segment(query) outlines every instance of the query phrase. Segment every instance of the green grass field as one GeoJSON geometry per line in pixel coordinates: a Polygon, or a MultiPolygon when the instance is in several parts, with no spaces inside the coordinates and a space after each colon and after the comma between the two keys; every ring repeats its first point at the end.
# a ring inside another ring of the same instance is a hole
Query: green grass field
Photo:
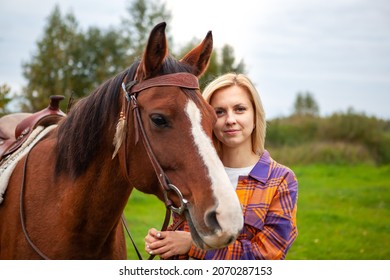
{"type": "MultiPolygon", "coordinates": [[[[290,166],[296,173],[299,183],[298,214],[298,237],[287,255],[287,259],[294,260],[356,260],[360,259],[371,260],[390,259],[390,166],[375,167],[371,166],[337,166],[311,165],[309,166],[290,166]]],[[[144,258],[148,256],[144,250],[143,240],[150,227],[161,228],[165,213],[164,204],[152,196],[134,192],[129,200],[125,213],[133,237],[144,258]]],[[[128,259],[138,259],[134,249],[127,236],[128,259]]]]}

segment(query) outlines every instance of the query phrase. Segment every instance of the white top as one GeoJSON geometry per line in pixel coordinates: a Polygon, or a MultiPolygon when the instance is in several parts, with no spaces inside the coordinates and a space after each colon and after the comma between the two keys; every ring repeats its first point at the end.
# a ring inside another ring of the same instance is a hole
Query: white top
{"type": "Polygon", "coordinates": [[[235,190],[236,189],[238,182],[239,175],[240,176],[248,176],[251,170],[254,168],[255,164],[250,166],[241,168],[235,168],[225,167],[225,170],[231,182],[231,183],[235,190]]]}

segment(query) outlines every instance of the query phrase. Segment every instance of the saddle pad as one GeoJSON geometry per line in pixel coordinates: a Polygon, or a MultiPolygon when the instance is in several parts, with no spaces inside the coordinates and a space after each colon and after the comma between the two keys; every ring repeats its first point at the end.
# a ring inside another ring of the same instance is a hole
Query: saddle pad
{"type": "Polygon", "coordinates": [[[39,126],[32,131],[30,135],[20,148],[3,161],[0,166],[0,205],[4,199],[3,197],[7,187],[8,183],[13,171],[20,159],[24,157],[34,146],[34,145],[48,133],[52,130],[58,126],[56,125],[52,125],[47,127],[39,126]]]}

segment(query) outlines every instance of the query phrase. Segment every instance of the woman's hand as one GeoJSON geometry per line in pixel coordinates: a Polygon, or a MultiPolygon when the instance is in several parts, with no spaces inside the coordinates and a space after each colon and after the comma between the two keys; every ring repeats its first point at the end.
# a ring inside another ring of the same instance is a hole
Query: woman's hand
{"type": "Polygon", "coordinates": [[[154,228],[150,228],[145,239],[145,249],[149,254],[154,255],[158,255],[163,259],[167,259],[175,255],[180,255],[187,254],[191,248],[192,242],[191,236],[189,232],[181,231],[159,231],[154,228]]]}

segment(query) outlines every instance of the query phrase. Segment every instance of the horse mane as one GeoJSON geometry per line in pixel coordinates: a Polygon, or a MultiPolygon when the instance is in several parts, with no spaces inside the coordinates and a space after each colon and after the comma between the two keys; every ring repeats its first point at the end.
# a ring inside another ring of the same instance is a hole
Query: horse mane
{"type": "MultiPolygon", "coordinates": [[[[84,174],[90,164],[101,152],[104,147],[106,134],[111,132],[113,136],[118,119],[121,107],[120,94],[123,94],[121,85],[125,78],[128,83],[133,80],[140,61],[136,61],[126,70],[105,82],[89,95],[78,102],[59,126],[56,148],[56,159],[55,170],[57,176],[62,173],[66,173],[74,179],[84,174]]],[[[158,74],[156,75],[161,75],[179,72],[193,72],[192,68],[187,64],[180,62],[170,56],[166,57],[158,74]]],[[[190,92],[196,92],[186,90],[185,94],[195,101],[200,97],[190,92]]]]}

